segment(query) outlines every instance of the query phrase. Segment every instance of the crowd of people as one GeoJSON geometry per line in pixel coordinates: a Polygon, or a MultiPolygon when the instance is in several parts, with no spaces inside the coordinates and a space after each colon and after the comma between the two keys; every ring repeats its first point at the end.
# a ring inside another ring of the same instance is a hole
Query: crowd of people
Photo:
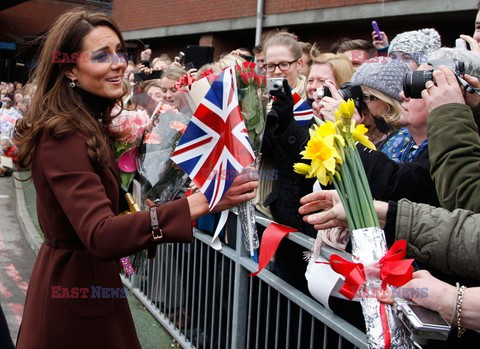
{"type": "MultiPolygon", "coordinates": [[[[258,74],[271,78],[284,78],[282,90],[270,91],[272,98],[268,104],[260,170],[276,169],[277,179],[237,180],[215,211],[231,207],[255,196],[257,209],[277,222],[287,225],[312,237],[334,242],[345,241],[346,216],[333,188],[312,192],[315,181],[293,172],[293,164],[303,161],[300,154],[309,138],[309,130],[313,125],[335,120],[334,114],[343,99],[354,98],[356,121],[366,125],[369,139],[376,144],[377,151],[358,146],[379,217],[390,245],[397,239],[407,239],[409,255],[417,260],[419,270],[405,287],[428,287],[429,297],[411,299],[416,303],[439,312],[456,330],[443,345],[452,346],[478,339],[480,299],[479,222],[480,206],[476,192],[480,190],[480,81],[480,28],[471,36],[458,33],[468,43],[468,49],[442,47],[440,35],[435,29],[425,28],[398,34],[390,42],[385,32],[372,32],[372,41],[343,39],[332,45],[330,52],[321,52],[315,43],[301,42],[292,32],[274,31],[259,45],[250,50],[243,48],[222,54],[219,60],[196,68],[188,67],[180,57],[171,58],[164,54],[154,58],[149,48],[142,51],[138,62],[119,60],[90,65],[82,62],[71,64],[50,62],[50,53],[61,49],[70,52],[94,52],[97,47],[104,47],[104,54],[121,56],[126,46],[117,27],[107,16],[77,10],[61,16],[48,33],[30,83],[1,83],[0,126],[3,156],[11,157],[19,168],[31,167],[33,182],[43,205],[36,208],[45,239],[31,279],[17,348],[31,348],[41,342],[48,348],[64,347],[65,343],[102,344],[108,347],[140,348],[126,303],[121,300],[102,300],[94,304],[81,299],[61,302],[47,297],[51,285],[71,286],[96,283],[105,287],[122,287],[114,259],[151,247],[160,242],[192,241],[190,222],[208,213],[205,197],[200,193],[129,216],[118,216],[118,179],[112,161],[108,129],[114,104],[144,108],[151,112],[165,105],[176,107],[175,97],[184,86],[179,82],[187,76],[197,81],[209,71],[218,72],[232,65],[254,59],[258,74]],[[304,125],[295,120],[292,94],[297,94],[311,105],[314,117],[304,125]],[[421,87],[405,84],[405,77],[413,71],[421,87]],[[340,227],[334,235],[327,229],[340,227]],[[105,331],[110,331],[117,336],[104,336],[105,331]],[[457,72],[457,62],[461,62],[462,70],[457,72]]],[[[288,241],[280,243],[271,270],[296,288],[308,294],[303,248],[288,241]]],[[[333,309],[344,315],[348,304],[340,302],[333,309]]],[[[0,167],[0,177],[12,171],[0,167]]],[[[387,295],[382,301],[393,302],[387,295]]]]}

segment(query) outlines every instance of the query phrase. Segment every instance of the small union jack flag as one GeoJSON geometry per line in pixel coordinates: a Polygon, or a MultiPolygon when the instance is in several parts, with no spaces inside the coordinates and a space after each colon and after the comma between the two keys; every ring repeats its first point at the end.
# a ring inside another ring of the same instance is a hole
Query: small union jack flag
{"type": "Polygon", "coordinates": [[[244,168],[252,163],[254,159],[254,154],[248,139],[248,134],[243,120],[238,102],[235,73],[235,69],[227,68],[216,78],[191,119],[185,132],[172,155],[171,159],[184,170],[208,199],[210,210],[214,207],[230,187],[234,179],[244,168]]]}
{"type": "Polygon", "coordinates": [[[294,103],[294,119],[302,126],[307,124],[314,116],[312,108],[307,103],[296,91],[292,89],[292,96],[294,103]]]}

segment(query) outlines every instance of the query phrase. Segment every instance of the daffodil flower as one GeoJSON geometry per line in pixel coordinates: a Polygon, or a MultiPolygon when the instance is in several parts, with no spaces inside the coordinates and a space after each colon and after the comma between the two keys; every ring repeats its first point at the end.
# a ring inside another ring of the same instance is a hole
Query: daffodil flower
{"type": "Polygon", "coordinates": [[[364,135],[368,132],[368,129],[362,124],[355,126],[355,123],[352,119],[351,124],[350,131],[354,140],[359,142],[363,145],[373,150],[377,150],[374,144],[369,140],[368,136],[364,135]]]}
{"type": "Polygon", "coordinates": [[[344,145],[344,139],[338,134],[334,123],[328,122],[320,126],[314,125],[314,128],[309,130],[310,134],[310,139],[307,144],[304,151],[299,154],[303,156],[303,159],[311,160],[311,166],[302,163],[298,163],[294,165],[295,172],[305,175],[308,178],[312,178],[316,177],[322,185],[326,185],[331,182],[336,170],[336,165],[342,163],[342,159],[336,147],[335,140],[338,140],[340,144],[344,145]]]}
{"type": "Polygon", "coordinates": [[[355,105],[353,99],[348,99],[347,103],[346,101],[341,101],[339,107],[335,112],[335,119],[338,121],[342,121],[344,125],[348,127],[355,110],[355,105]]]}
{"type": "Polygon", "coordinates": [[[310,165],[303,163],[295,163],[293,167],[295,172],[300,174],[303,175],[307,176],[307,178],[311,178],[309,175],[311,167],[310,165]]]}
{"type": "Polygon", "coordinates": [[[380,226],[374,209],[372,197],[364,169],[355,144],[356,141],[374,150],[376,148],[366,135],[368,129],[362,124],[356,125],[352,118],[355,108],[354,101],[350,99],[346,102],[342,101],[335,113],[336,122],[327,121],[320,125],[313,124],[313,128],[309,129],[310,138],[305,148],[300,154],[303,159],[310,160],[309,164],[297,163],[293,166],[295,172],[310,178],[317,178],[321,185],[325,186],[333,182],[339,194],[342,203],[345,209],[350,230],[375,226],[380,226]]]}

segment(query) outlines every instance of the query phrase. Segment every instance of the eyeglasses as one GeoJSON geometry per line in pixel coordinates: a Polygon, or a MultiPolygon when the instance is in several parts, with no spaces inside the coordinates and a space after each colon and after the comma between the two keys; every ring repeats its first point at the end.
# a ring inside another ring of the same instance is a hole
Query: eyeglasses
{"type": "Polygon", "coordinates": [[[277,64],[265,64],[264,67],[266,68],[267,72],[273,73],[275,70],[277,66],[283,73],[283,71],[287,71],[290,67],[292,63],[299,61],[297,60],[292,60],[294,61],[286,62],[281,62],[277,64]]]}
{"type": "Polygon", "coordinates": [[[368,103],[372,101],[377,100],[378,98],[372,95],[364,95],[364,102],[368,103]]]}

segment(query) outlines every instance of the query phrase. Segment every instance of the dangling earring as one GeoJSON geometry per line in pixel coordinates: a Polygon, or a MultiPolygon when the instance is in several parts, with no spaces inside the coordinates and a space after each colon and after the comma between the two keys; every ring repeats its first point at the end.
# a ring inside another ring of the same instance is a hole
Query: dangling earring
{"type": "Polygon", "coordinates": [[[76,86],[75,81],[76,80],[71,80],[70,84],[69,84],[71,88],[74,88],[76,86]]]}

